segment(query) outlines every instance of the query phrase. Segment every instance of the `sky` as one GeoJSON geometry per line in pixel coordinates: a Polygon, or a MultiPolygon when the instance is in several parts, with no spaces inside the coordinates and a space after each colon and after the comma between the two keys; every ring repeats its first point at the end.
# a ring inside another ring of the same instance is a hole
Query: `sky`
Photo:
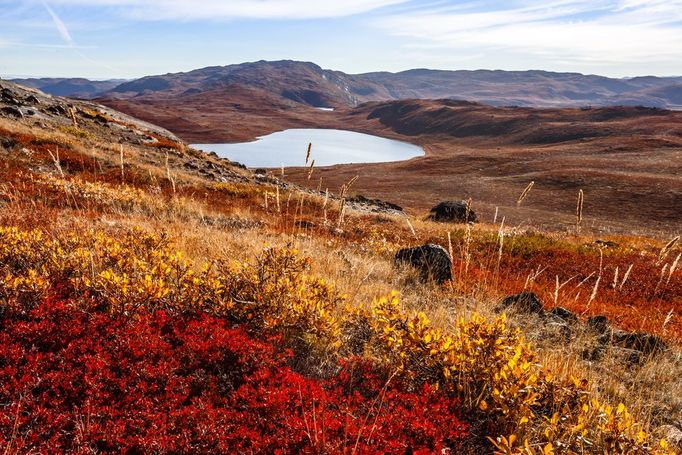
{"type": "Polygon", "coordinates": [[[376,71],[399,71],[414,68],[459,69],[550,70],[623,77],[643,75],[682,76],[682,0],[505,0],[119,0],[0,0],[0,77],[84,77],[94,79],[132,78],[249,61],[290,59],[315,62],[322,67],[352,73],[376,71]]]}

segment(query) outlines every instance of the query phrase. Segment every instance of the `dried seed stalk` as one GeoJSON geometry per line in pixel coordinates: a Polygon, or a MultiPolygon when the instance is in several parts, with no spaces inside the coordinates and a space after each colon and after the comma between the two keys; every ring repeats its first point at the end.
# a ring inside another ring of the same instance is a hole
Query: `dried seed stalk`
{"type": "Polygon", "coordinates": [[[582,189],[580,189],[578,194],[578,198],[576,210],[576,230],[579,234],[583,215],[584,193],[582,189]]]}
{"type": "Polygon", "coordinates": [[[517,206],[519,206],[526,197],[534,185],[534,181],[531,181],[523,191],[517,201],[517,206]]]}

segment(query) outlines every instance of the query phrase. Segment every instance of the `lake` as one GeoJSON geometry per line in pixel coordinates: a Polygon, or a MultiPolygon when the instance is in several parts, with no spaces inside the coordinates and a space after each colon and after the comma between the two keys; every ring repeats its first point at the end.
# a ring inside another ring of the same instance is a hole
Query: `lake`
{"type": "Polygon", "coordinates": [[[327,166],[337,164],[391,162],[405,160],[423,155],[424,151],[421,147],[408,143],[350,131],[330,129],[290,129],[263,136],[252,142],[225,144],[196,144],[191,146],[209,152],[213,151],[221,157],[238,162],[253,168],[259,167],[266,168],[306,166],[305,160],[308,144],[312,142],[311,160],[315,159],[315,166],[327,166]]]}

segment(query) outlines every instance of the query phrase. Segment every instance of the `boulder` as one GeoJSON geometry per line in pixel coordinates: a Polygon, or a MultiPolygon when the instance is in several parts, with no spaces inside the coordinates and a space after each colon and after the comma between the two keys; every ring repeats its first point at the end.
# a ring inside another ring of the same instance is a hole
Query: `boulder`
{"type": "Polygon", "coordinates": [[[17,144],[17,142],[15,139],[8,137],[0,136],[0,146],[9,151],[13,149],[17,144]]]}
{"type": "Polygon", "coordinates": [[[569,310],[565,308],[561,307],[555,307],[548,311],[547,314],[555,319],[560,320],[560,321],[571,325],[575,325],[579,323],[579,319],[576,314],[569,310]]]}
{"type": "Polygon", "coordinates": [[[513,308],[516,312],[532,313],[544,315],[544,311],[542,302],[539,299],[536,294],[528,291],[524,291],[518,294],[509,296],[503,299],[498,309],[504,309],[513,308]]]}
{"type": "Polygon", "coordinates": [[[396,204],[378,199],[372,198],[368,198],[361,194],[348,198],[347,201],[348,203],[355,204],[363,206],[369,206],[369,208],[373,208],[379,211],[386,211],[403,212],[403,208],[396,204]]]}
{"type": "Polygon", "coordinates": [[[22,112],[18,107],[14,106],[5,106],[0,109],[3,113],[10,115],[14,117],[22,118],[25,116],[22,112]]]}
{"type": "Polygon", "coordinates": [[[448,222],[461,223],[476,222],[476,213],[470,209],[467,217],[467,201],[445,201],[439,203],[431,209],[428,219],[439,222],[448,222]]]}
{"type": "Polygon", "coordinates": [[[10,89],[4,88],[0,92],[0,98],[4,102],[8,104],[15,105],[20,105],[21,103],[15,98],[15,94],[10,89]]]}
{"type": "Polygon", "coordinates": [[[603,315],[599,315],[591,317],[587,320],[586,325],[588,329],[596,334],[603,334],[608,331],[610,327],[609,322],[607,317],[603,315]]]}
{"type": "Polygon", "coordinates": [[[668,349],[667,344],[659,337],[655,335],[643,332],[627,332],[619,330],[612,330],[611,332],[604,335],[604,340],[612,345],[622,348],[641,352],[643,356],[648,357],[659,354],[668,349]]]}
{"type": "Polygon", "coordinates": [[[451,267],[452,263],[451,258],[446,249],[441,246],[433,244],[426,244],[421,246],[401,249],[395,254],[395,265],[408,264],[419,270],[421,278],[425,281],[432,280],[440,284],[451,279],[452,273],[451,267]]]}

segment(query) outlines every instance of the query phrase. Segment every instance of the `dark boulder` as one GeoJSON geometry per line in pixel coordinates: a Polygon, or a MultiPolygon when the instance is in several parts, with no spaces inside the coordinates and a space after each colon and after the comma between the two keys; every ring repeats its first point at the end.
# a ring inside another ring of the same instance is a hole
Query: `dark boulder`
{"type": "Polygon", "coordinates": [[[15,106],[5,106],[0,109],[2,112],[6,114],[14,117],[23,118],[24,116],[23,112],[17,107],[15,106]]]}
{"type": "Polygon", "coordinates": [[[15,139],[8,137],[0,136],[0,146],[7,150],[11,150],[17,145],[17,141],[15,139]]]}
{"type": "Polygon", "coordinates": [[[439,203],[431,209],[428,218],[430,220],[440,222],[448,222],[461,223],[476,222],[477,219],[474,211],[470,209],[467,214],[467,201],[445,201],[439,203]]]}
{"type": "Polygon", "coordinates": [[[15,98],[15,94],[10,89],[4,88],[0,91],[0,99],[7,104],[16,105],[14,106],[22,104],[15,98]]]}
{"type": "Polygon", "coordinates": [[[547,314],[555,319],[557,319],[563,322],[571,325],[575,325],[579,323],[579,320],[575,313],[565,308],[561,307],[555,307],[548,311],[547,314]]]}
{"type": "Polygon", "coordinates": [[[57,104],[55,105],[50,106],[45,110],[50,113],[56,115],[62,116],[66,116],[68,114],[67,109],[63,105],[57,104]]]}
{"type": "Polygon", "coordinates": [[[503,299],[498,309],[505,309],[512,308],[518,312],[544,314],[543,304],[539,299],[536,294],[528,291],[524,291],[518,294],[509,296],[503,299]]]}
{"type": "Polygon", "coordinates": [[[586,323],[587,328],[591,331],[597,334],[604,334],[609,330],[610,326],[609,322],[607,317],[603,315],[594,316],[589,318],[586,323]]]}
{"type": "Polygon", "coordinates": [[[427,244],[422,246],[402,249],[397,252],[395,256],[395,265],[408,264],[416,268],[420,271],[421,278],[426,281],[433,280],[440,284],[451,279],[452,273],[451,267],[452,263],[451,258],[446,249],[441,246],[433,244],[427,244]]]}
{"type": "Polygon", "coordinates": [[[604,341],[618,347],[641,352],[646,357],[652,356],[660,353],[668,349],[667,344],[658,336],[643,332],[627,332],[618,330],[614,330],[609,334],[603,335],[604,341]]]}

